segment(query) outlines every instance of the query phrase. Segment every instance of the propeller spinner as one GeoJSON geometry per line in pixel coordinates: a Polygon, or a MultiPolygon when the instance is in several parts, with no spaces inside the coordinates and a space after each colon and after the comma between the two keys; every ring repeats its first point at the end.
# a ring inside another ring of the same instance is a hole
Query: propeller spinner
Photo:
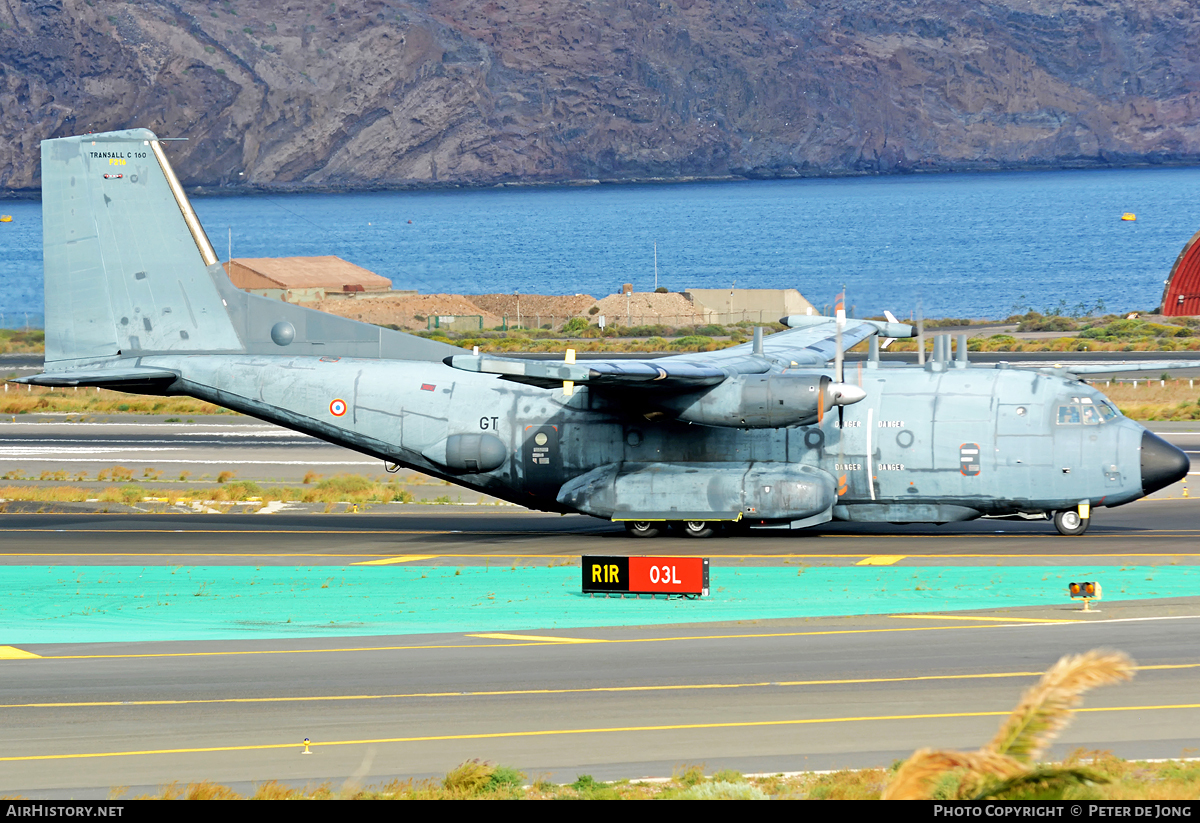
{"type": "Polygon", "coordinates": [[[818,424],[822,423],[825,410],[837,406],[840,427],[844,421],[843,407],[860,401],[866,397],[866,393],[861,387],[845,383],[844,374],[843,332],[846,321],[846,314],[844,306],[844,288],[843,293],[838,296],[835,308],[836,314],[834,380],[821,379],[821,401],[818,407],[818,424]]]}

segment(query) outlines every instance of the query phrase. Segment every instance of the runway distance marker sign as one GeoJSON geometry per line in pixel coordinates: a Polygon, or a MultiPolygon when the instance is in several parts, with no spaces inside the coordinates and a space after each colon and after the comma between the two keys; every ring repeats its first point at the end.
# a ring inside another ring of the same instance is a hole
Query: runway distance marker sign
{"type": "Polygon", "coordinates": [[[644,557],[582,556],[582,593],[676,594],[681,595],[709,596],[709,559],[693,557],[644,557]]]}

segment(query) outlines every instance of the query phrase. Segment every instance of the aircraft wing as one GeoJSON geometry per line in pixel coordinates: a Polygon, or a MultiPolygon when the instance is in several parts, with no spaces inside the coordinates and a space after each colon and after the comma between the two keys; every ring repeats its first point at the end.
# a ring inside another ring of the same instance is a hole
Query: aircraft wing
{"type": "MultiPolygon", "coordinates": [[[[715,385],[724,381],[731,373],[716,366],[679,360],[675,357],[640,360],[599,360],[580,363],[500,357],[489,355],[456,355],[445,359],[446,364],[458,369],[496,375],[512,381],[548,388],[561,386],[564,381],[599,386],[653,387],[686,390],[715,385]]],[[[761,372],[771,367],[764,362],[761,372]]]]}
{"type": "MultiPolygon", "coordinates": [[[[549,388],[560,386],[564,381],[609,388],[653,388],[670,391],[688,391],[719,384],[733,375],[765,373],[773,368],[824,367],[836,354],[836,322],[833,318],[817,316],[791,316],[782,321],[793,328],[763,338],[762,354],[756,354],[750,342],[715,352],[700,352],[645,359],[597,360],[578,362],[535,360],[487,355],[458,355],[445,358],[445,364],[462,370],[499,375],[504,379],[549,388]]],[[[842,346],[847,349],[881,331],[892,337],[912,337],[912,329],[908,325],[869,321],[845,320],[842,331],[842,346]]]]}

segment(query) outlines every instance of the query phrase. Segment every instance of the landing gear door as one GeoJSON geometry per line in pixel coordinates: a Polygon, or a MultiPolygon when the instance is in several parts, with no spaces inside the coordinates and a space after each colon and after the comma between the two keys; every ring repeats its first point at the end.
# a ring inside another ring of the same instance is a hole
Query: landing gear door
{"type": "Polygon", "coordinates": [[[562,484],[562,464],[559,439],[559,432],[557,426],[527,426],[524,430],[523,455],[524,487],[527,492],[536,495],[548,495],[553,498],[562,484]]]}

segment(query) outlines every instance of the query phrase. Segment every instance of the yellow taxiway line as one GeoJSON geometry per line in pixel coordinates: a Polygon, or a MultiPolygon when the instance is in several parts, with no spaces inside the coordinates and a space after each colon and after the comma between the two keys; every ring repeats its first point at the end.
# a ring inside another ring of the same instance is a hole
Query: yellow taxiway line
{"type": "MultiPolygon", "coordinates": [[[[406,693],[363,695],[276,696],[270,697],[124,701],[95,701],[0,704],[0,709],[93,708],[238,704],[297,703],[488,697],[537,696],[577,694],[592,694],[782,688],[845,685],[861,685],[941,681],[986,680],[1040,677],[1043,671],[1019,671],[971,674],[928,675],[904,677],[752,682],[740,683],[685,684],[633,686],[609,686],[554,689],[528,689],[406,693]]],[[[1200,668],[1200,663],[1140,666],[1136,671],[1145,671],[1200,668]]]]}
{"type": "MultiPolygon", "coordinates": [[[[556,646],[573,645],[572,638],[536,639],[525,640],[526,635],[511,635],[523,640],[504,643],[448,644],[292,649],[275,649],[224,651],[109,654],[42,655],[38,659],[45,661],[63,660],[165,658],[308,654],[345,653],[467,649],[465,650],[537,646],[556,646]]],[[[875,628],[744,634],[606,639],[605,643],[618,644],[757,639],[835,635],[974,630],[1002,627],[1007,624],[923,626],[919,627],[875,628]]],[[[1071,624],[1096,621],[1062,621],[1071,624]]],[[[1023,624],[1010,623],[1014,626],[1023,624]]]]}
{"type": "MultiPolygon", "coordinates": [[[[1012,714],[1010,710],[996,711],[931,713],[901,715],[862,716],[706,723],[537,730],[382,738],[312,742],[311,747],[322,747],[451,741],[528,738],[573,735],[775,727],[846,723],[964,718],[1003,717],[1012,714]]],[[[187,748],[35,755],[1,756],[0,762],[64,760],[112,757],[120,757],[291,749],[300,750],[300,743],[274,743],[187,748]]],[[[1136,711],[1191,710],[1200,708],[1200,704],[1182,704],[1130,706],[1076,709],[1082,713],[1103,713],[1136,711]]]]}
{"type": "Polygon", "coordinates": [[[612,641],[602,639],[540,636],[499,633],[473,633],[465,636],[486,639],[511,640],[574,644],[581,643],[604,643],[612,641]]]}
{"type": "Polygon", "coordinates": [[[11,659],[40,659],[41,656],[12,646],[0,645],[0,660],[11,659]]]}
{"type": "Polygon", "coordinates": [[[352,565],[374,566],[379,565],[390,565],[414,562],[423,560],[436,559],[437,556],[415,555],[409,556],[398,556],[366,561],[360,561],[349,564],[352,565]]]}
{"type": "Polygon", "coordinates": [[[1047,623],[1051,624],[1066,623],[1077,623],[1082,621],[1075,619],[1051,619],[1003,617],[969,616],[933,614],[897,614],[888,616],[894,619],[913,619],[954,620],[1011,623],[1047,623]]]}

